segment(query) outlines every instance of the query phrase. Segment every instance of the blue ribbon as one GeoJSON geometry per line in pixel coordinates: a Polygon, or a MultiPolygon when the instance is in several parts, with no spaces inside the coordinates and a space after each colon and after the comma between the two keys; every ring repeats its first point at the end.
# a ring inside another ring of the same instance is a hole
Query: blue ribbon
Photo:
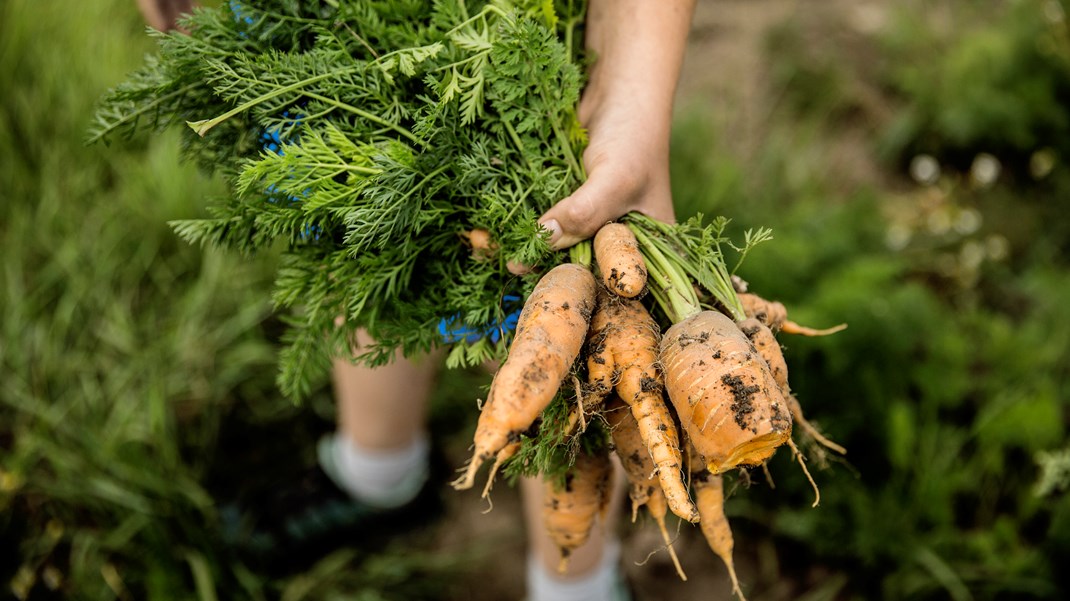
{"type": "Polygon", "coordinates": [[[483,338],[489,338],[492,343],[499,342],[504,332],[515,330],[522,309],[520,305],[521,297],[513,295],[503,296],[503,304],[508,307],[516,307],[500,322],[493,322],[480,326],[468,326],[460,322],[460,313],[448,318],[444,318],[439,322],[438,331],[441,338],[445,343],[454,343],[462,340],[470,344],[478,341],[483,338]]]}

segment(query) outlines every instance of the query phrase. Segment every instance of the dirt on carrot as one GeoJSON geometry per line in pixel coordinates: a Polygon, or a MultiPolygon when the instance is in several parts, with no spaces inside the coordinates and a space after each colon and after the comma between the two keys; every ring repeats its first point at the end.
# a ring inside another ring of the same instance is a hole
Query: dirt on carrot
{"type": "Polygon", "coordinates": [[[671,327],[666,333],[661,345],[661,357],[665,372],[665,381],[670,399],[693,444],[702,456],[708,469],[716,475],[739,465],[759,465],[772,456],[776,449],[790,438],[792,427],[791,416],[778,384],[754,346],[731,319],[715,311],[702,311],[671,327]]]}
{"type": "Polygon", "coordinates": [[[575,462],[565,474],[563,483],[550,479],[545,479],[543,496],[544,524],[551,539],[562,553],[558,570],[564,572],[567,568],[569,557],[573,550],[583,545],[587,540],[598,516],[604,516],[609,497],[612,468],[608,453],[591,454],[585,452],[578,455],[575,462]]]}
{"type": "Polygon", "coordinates": [[[453,483],[456,489],[471,488],[480,465],[518,440],[520,433],[528,429],[555,396],[562,382],[568,375],[583,345],[594,306],[597,283],[588,268],[573,264],[562,264],[546,273],[527,300],[519,318],[515,337],[506,360],[496,373],[478,421],[474,439],[474,452],[465,474],[453,483]]]}
{"type": "Polygon", "coordinates": [[[625,224],[611,223],[602,227],[596,234],[594,240],[594,254],[605,286],[616,295],[627,298],[635,298],[645,289],[648,271],[635,236],[625,224]]]}
{"type": "Polygon", "coordinates": [[[639,301],[623,299],[604,293],[599,295],[598,307],[592,320],[590,338],[606,348],[601,353],[612,366],[613,389],[630,407],[645,445],[656,467],[659,480],[671,511],[683,519],[693,522],[698,519],[698,514],[688,495],[682,476],[683,463],[676,426],[664,398],[664,387],[658,359],[659,335],[657,324],[639,301]]]}

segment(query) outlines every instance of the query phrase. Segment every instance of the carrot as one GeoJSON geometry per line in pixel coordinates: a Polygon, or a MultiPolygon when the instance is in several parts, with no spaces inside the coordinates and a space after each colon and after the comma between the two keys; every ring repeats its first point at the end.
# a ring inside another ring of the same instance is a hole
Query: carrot
{"type": "Polygon", "coordinates": [[[734,543],[730,525],[724,512],[724,503],[723,480],[721,476],[712,474],[705,469],[692,474],[692,481],[696,496],[696,501],[701,518],[700,527],[709,546],[724,562],[728,570],[732,583],[733,591],[741,600],[745,601],[734,567],[733,555],[734,543]]]}
{"type": "Polygon", "coordinates": [[[558,570],[564,573],[571,552],[587,541],[597,516],[604,513],[608,503],[611,468],[608,454],[597,454],[579,453],[575,462],[565,474],[563,484],[548,479],[544,479],[544,524],[551,539],[559,549],[562,556],[558,570]]]}
{"type": "Polygon", "coordinates": [[[739,465],[757,465],[762,463],[790,438],[792,426],[791,417],[779,386],[755,348],[730,318],[713,311],[701,311],[674,325],[666,332],[661,345],[661,357],[665,372],[665,383],[672,403],[693,444],[704,459],[708,469],[716,475],[739,465]]]}
{"type": "Polygon", "coordinates": [[[756,318],[749,318],[738,323],[737,326],[754,345],[759,354],[768,366],[772,375],[783,395],[788,395],[790,391],[788,380],[788,374],[787,365],[780,346],[771,330],[763,323],[756,318]]]}
{"type": "Polygon", "coordinates": [[[648,271],[635,236],[626,225],[619,223],[611,223],[602,227],[596,234],[594,240],[594,249],[596,261],[606,287],[616,295],[627,298],[635,298],[645,289],[648,271]]]}
{"type": "Polygon", "coordinates": [[[478,261],[487,259],[493,256],[499,248],[498,244],[493,240],[488,230],[480,228],[473,228],[472,230],[468,230],[461,232],[461,236],[472,249],[471,257],[478,261]]]}
{"type": "Polygon", "coordinates": [[[846,329],[847,325],[842,324],[826,329],[815,329],[803,326],[787,319],[787,310],[783,304],[775,301],[769,301],[751,293],[739,293],[738,297],[743,307],[746,316],[755,318],[763,323],[774,332],[781,332],[809,336],[822,336],[832,334],[846,329]]]}
{"type": "Polygon", "coordinates": [[[739,323],[739,328],[752,342],[761,356],[766,362],[786,401],[794,423],[802,428],[804,432],[813,438],[822,445],[841,454],[846,454],[846,450],[841,446],[823,436],[812,424],[805,419],[798,399],[790,392],[787,367],[782,351],[771,330],[755,318],[750,318],[739,323]]]}
{"type": "Polygon", "coordinates": [[[494,377],[488,397],[479,418],[474,438],[474,453],[465,473],[452,484],[457,489],[471,488],[480,465],[518,440],[520,433],[528,429],[555,396],[563,379],[567,376],[582,347],[595,301],[596,282],[589,269],[573,264],[562,264],[549,271],[539,282],[527,300],[519,318],[515,336],[507,358],[494,377]]]}
{"type": "Polygon", "coordinates": [[[614,297],[609,294],[600,294],[597,310],[592,318],[590,338],[604,344],[603,356],[610,357],[614,379],[613,389],[630,407],[639,429],[640,434],[651,456],[670,509],[683,519],[693,522],[698,520],[697,511],[688,496],[682,475],[682,459],[676,425],[663,398],[663,378],[658,366],[659,333],[655,321],[639,301],[614,297]]]}
{"type": "Polygon", "coordinates": [[[615,369],[615,359],[613,351],[605,345],[611,331],[607,326],[608,314],[604,313],[599,309],[608,299],[608,294],[604,288],[600,288],[597,296],[596,311],[592,318],[586,349],[588,374],[588,392],[590,396],[598,397],[603,399],[613,391],[618,374],[615,369]]]}
{"type": "Polygon", "coordinates": [[[632,505],[632,523],[636,520],[638,508],[645,505],[658,526],[673,563],[681,580],[687,580],[674,549],[665,522],[667,503],[660,485],[653,477],[655,467],[639,433],[638,425],[627,405],[618,397],[614,396],[607,403],[604,415],[610,425],[614,448],[624,468],[630,484],[629,495],[632,505]]]}

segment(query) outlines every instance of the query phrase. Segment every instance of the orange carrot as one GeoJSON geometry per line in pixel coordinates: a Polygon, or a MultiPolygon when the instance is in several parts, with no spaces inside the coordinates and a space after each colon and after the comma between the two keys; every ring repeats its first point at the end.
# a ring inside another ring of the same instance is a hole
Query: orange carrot
{"type": "Polygon", "coordinates": [[[519,318],[515,337],[507,358],[494,377],[488,397],[479,418],[474,438],[474,453],[466,471],[453,485],[459,490],[472,487],[479,466],[519,439],[520,433],[528,429],[555,396],[563,379],[567,376],[582,347],[595,301],[596,282],[589,269],[573,264],[562,264],[549,271],[539,282],[526,302],[519,318]]]}
{"type": "Polygon", "coordinates": [[[815,329],[803,326],[787,319],[787,310],[783,304],[775,301],[769,301],[751,293],[739,293],[738,297],[743,307],[746,316],[755,318],[764,324],[774,332],[781,332],[810,336],[822,336],[832,334],[847,328],[846,324],[842,324],[826,329],[815,329]]]}
{"type": "Polygon", "coordinates": [[[748,318],[736,324],[740,329],[754,345],[759,354],[766,362],[775,381],[784,395],[789,394],[790,390],[789,386],[787,365],[780,346],[773,333],[767,326],[756,318],[748,318]]]}
{"type": "Polygon", "coordinates": [[[804,432],[813,438],[822,445],[841,454],[845,454],[846,450],[841,446],[823,436],[812,424],[805,419],[801,406],[795,396],[791,394],[788,382],[788,376],[787,365],[780,347],[771,330],[755,318],[750,318],[739,323],[739,328],[752,342],[761,356],[766,362],[786,401],[794,423],[802,428],[804,432]]]}
{"type": "Polygon", "coordinates": [[[658,367],[659,334],[656,323],[640,302],[601,293],[596,314],[591,318],[591,340],[601,340],[605,347],[603,354],[609,358],[615,378],[614,390],[630,406],[643,440],[657,469],[658,477],[671,510],[683,519],[693,522],[698,520],[697,511],[689,498],[682,477],[682,459],[676,425],[663,398],[663,379],[658,367]]]}
{"type": "Polygon", "coordinates": [[[485,229],[477,228],[472,228],[474,229],[461,232],[461,235],[472,249],[471,255],[474,260],[484,260],[493,256],[499,248],[498,244],[493,240],[489,231],[485,229]]]}
{"type": "Polygon", "coordinates": [[[596,234],[594,240],[594,250],[596,261],[606,287],[616,295],[627,298],[633,298],[640,294],[646,286],[647,269],[635,236],[625,224],[611,223],[602,227],[596,234]]]}
{"type": "Polygon", "coordinates": [[[738,465],[758,465],[765,461],[790,438],[792,425],[790,413],[777,383],[755,348],[730,318],[713,311],[702,311],[676,324],[667,331],[661,345],[661,357],[665,372],[665,384],[674,407],[691,440],[710,471],[719,474],[738,465]]]}
{"type": "Polygon", "coordinates": [[[724,503],[723,480],[721,476],[712,474],[705,469],[692,474],[692,482],[696,496],[696,500],[701,517],[700,526],[710,548],[720,557],[727,567],[732,583],[733,591],[741,600],[745,601],[745,597],[740,589],[738,580],[734,567],[733,555],[734,543],[730,525],[724,512],[724,503]]]}
{"type": "Polygon", "coordinates": [[[609,497],[611,464],[607,453],[594,455],[581,452],[565,475],[563,485],[550,479],[544,479],[544,524],[552,541],[558,546],[561,556],[559,571],[564,572],[571,552],[585,543],[598,515],[604,516],[609,497]]]}
{"type": "Polygon", "coordinates": [[[630,484],[629,494],[632,504],[632,522],[636,520],[638,508],[645,505],[658,526],[673,563],[681,580],[687,580],[674,549],[665,522],[667,507],[665,496],[658,481],[653,479],[655,467],[639,432],[638,425],[627,405],[618,397],[614,396],[607,402],[604,414],[610,425],[614,448],[624,468],[630,484]]]}

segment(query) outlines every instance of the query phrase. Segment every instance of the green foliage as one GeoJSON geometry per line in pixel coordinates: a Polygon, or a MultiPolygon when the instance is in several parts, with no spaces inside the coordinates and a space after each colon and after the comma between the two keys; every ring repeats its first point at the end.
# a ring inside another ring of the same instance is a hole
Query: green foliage
{"type": "MultiPolygon", "coordinates": [[[[730,509],[748,518],[736,521],[737,547],[764,534],[775,538],[784,578],[803,578],[812,561],[843,575],[840,592],[847,598],[918,599],[1057,599],[1063,583],[1059,565],[1067,556],[1062,463],[1070,408],[1070,332],[1065,332],[1070,304],[1070,273],[1064,228],[1018,228],[1018,222],[1043,223],[1066,189],[1052,185],[1026,193],[1003,185],[983,189],[952,173],[935,186],[883,197],[864,190],[832,202],[822,190],[781,196],[783,180],[758,177],[721,196],[713,210],[738,216],[739,228],[764,222],[776,226],[776,243],[759,247],[749,254],[744,275],[755,292],[785,302],[794,321],[819,328],[846,321],[849,329],[825,338],[782,337],[793,387],[810,419],[849,451],[844,461],[810,448],[821,493],[821,507],[811,510],[809,484],[785,456],[771,462],[776,491],[751,490],[728,501],[730,509]]],[[[708,190],[726,189],[715,166],[728,162],[716,154],[688,172],[709,178],[708,190]]],[[[793,151],[769,146],[757,160],[789,171],[793,151]]],[[[675,149],[691,161],[687,135],[675,149]]],[[[700,181],[684,189],[707,195],[700,181]]]]}
{"type": "MultiPolygon", "coordinates": [[[[398,348],[410,355],[441,345],[440,320],[457,315],[456,325],[481,328],[505,319],[504,295],[524,296],[538,276],[514,277],[504,266],[511,261],[549,267],[565,258],[551,253],[535,226],[536,217],[582,182],[583,173],[577,157],[583,141],[574,116],[582,81],[572,34],[585,13],[582,2],[556,13],[548,3],[468,5],[462,2],[297,4],[264,0],[199,11],[188,22],[191,34],[161,36],[159,53],[108,95],[97,117],[93,139],[109,139],[136,129],[151,130],[186,121],[202,140],[185,131],[187,153],[222,173],[234,192],[211,208],[211,217],[177,221],[174,228],[185,240],[252,253],[281,245],[283,257],[273,296],[277,308],[289,310],[279,384],[288,397],[304,397],[323,379],[330,357],[350,354],[347,332],[368,329],[377,344],[361,350],[359,360],[375,366],[388,360],[398,348]],[[493,260],[474,260],[459,235],[472,228],[489,229],[500,248],[493,260]],[[275,146],[260,150],[254,142],[260,138],[275,146]]],[[[458,341],[451,355],[453,364],[471,364],[490,357],[503,358],[509,337],[495,343],[458,341]]]]}
{"type": "MultiPolygon", "coordinates": [[[[142,599],[328,599],[344,594],[359,599],[448,598],[444,578],[467,556],[433,557],[406,547],[389,549],[373,557],[350,550],[323,560],[308,573],[276,581],[235,561],[220,541],[219,484],[212,479],[236,458],[219,450],[227,446],[224,425],[233,432],[236,413],[255,412],[247,421],[281,421],[290,440],[300,437],[300,415],[276,392],[273,377],[277,360],[269,298],[276,254],[270,251],[255,261],[197,249],[178,240],[166,222],[202,215],[202,199],[224,195],[226,183],[180,163],[179,132],[171,131],[132,143],[85,147],[83,137],[97,98],[149,47],[133,3],[119,0],[75,4],[16,0],[0,6],[0,85],[6,92],[0,109],[0,183],[6,192],[0,207],[0,313],[0,374],[0,584],[5,598],[142,599]]],[[[240,474],[246,484],[265,477],[240,474]]]]}
{"type": "Polygon", "coordinates": [[[887,52],[898,59],[889,62],[881,78],[904,101],[905,107],[885,133],[881,146],[886,155],[901,159],[924,153],[967,162],[979,151],[990,152],[1006,160],[1018,160],[1022,167],[1032,152],[1051,147],[1064,157],[1070,152],[1070,122],[1065,109],[1070,100],[1070,42],[1066,14],[1070,5],[1063,0],[1023,0],[1015,2],[966,4],[953,8],[954,28],[938,25],[916,6],[897,11],[896,22],[882,38],[887,52]]]}

